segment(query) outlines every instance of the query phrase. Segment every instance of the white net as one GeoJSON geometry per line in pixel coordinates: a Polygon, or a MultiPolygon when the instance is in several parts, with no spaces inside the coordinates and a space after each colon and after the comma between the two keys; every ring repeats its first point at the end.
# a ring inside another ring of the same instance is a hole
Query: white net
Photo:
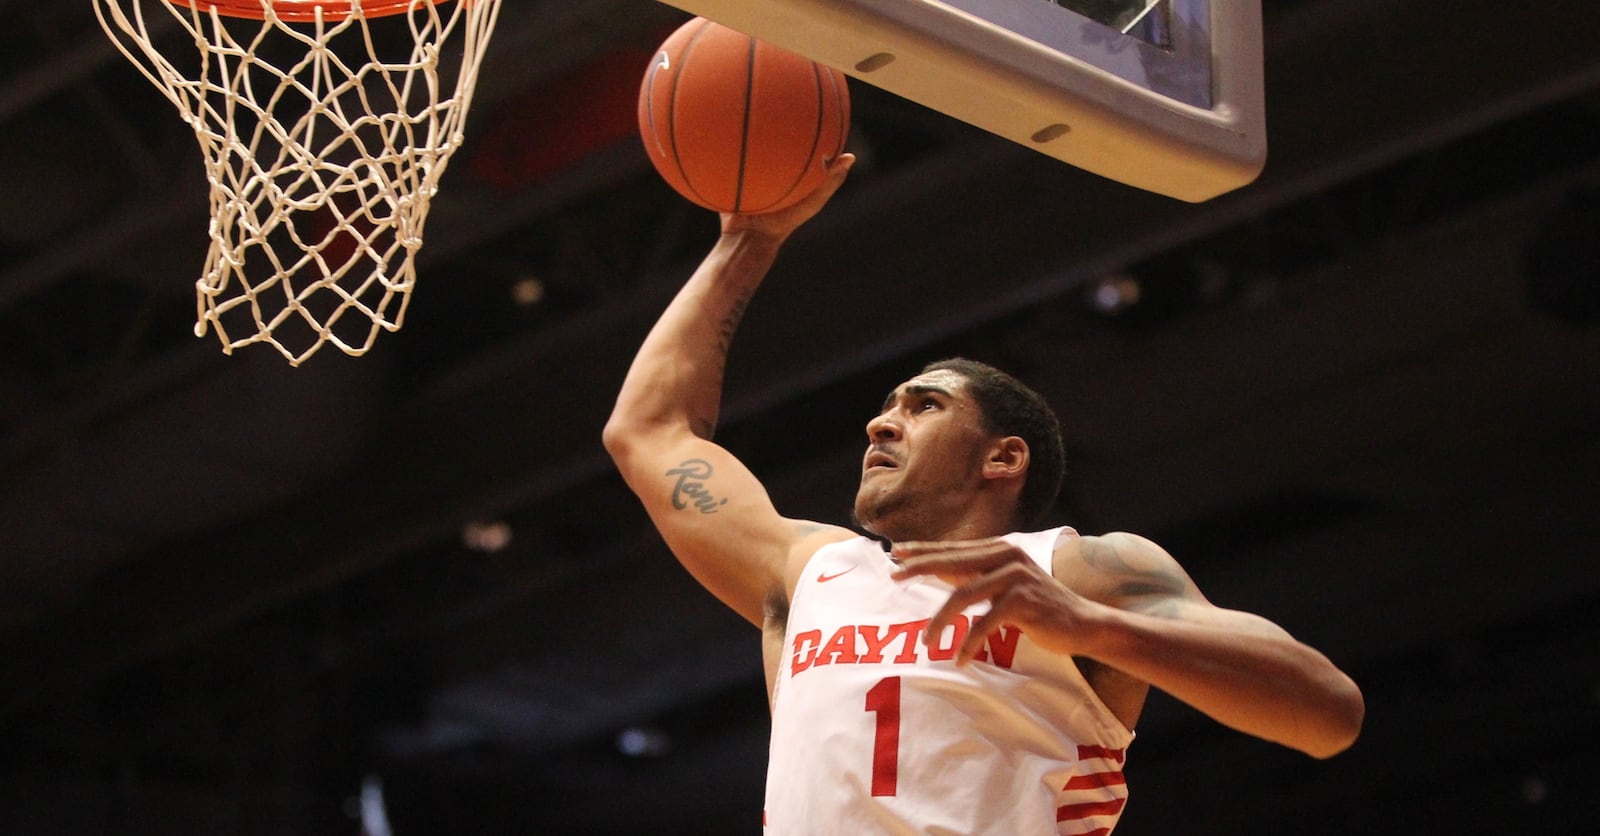
{"type": "Polygon", "coordinates": [[[412,289],[425,219],[449,157],[459,146],[480,63],[496,22],[499,0],[94,0],[97,16],[114,43],[171,100],[195,132],[205,158],[212,212],[209,253],[197,289],[197,336],[215,329],[226,354],[243,345],[268,343],[296,366],[329,342],[351,356],[367,353],[380,331],[400,329],[412,289]]]}

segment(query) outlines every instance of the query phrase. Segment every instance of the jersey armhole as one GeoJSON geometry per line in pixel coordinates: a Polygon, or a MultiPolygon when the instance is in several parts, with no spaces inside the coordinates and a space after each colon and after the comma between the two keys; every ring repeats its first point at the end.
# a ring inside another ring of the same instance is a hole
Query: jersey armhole
{"type": "MultiPolygon", "coordinates": [[[[1093,700],[1092,709],[1099,717],[1099,725],[1121,744],[1117,748],[1126,748],[1132,741],[1135,735],[1135,729],[1126,726],[1095,689],[1076,660],[1068,658],[1076,676],[1082,681],[1089,698],[1093,700]]],[[[1024,538],[1039,538],[1034,542],[1043,547],[1028,551],[1029,555],[1041,568],[1054,578],[1054,556],[1057,550],[1068,538],[1079,536],[1078,532],[1071,526],[1063,526],[1056,528],[1017,536],[1024,538]]],[[[1027,550],[1028,544],[1025,540],[1017,544],[1027,550]]]]}

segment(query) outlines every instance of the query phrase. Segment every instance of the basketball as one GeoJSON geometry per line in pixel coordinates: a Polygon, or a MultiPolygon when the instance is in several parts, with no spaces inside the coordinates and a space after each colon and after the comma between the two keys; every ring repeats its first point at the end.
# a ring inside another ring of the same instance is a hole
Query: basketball
{"type": "Polygon", "coordinates": [[[662,44],[642,80],[637,116],[645,149],[656,170],[674,190],[697,205],[719,212],[757,214],[781,210],[805,197],[825,179],[827,162],[842,152],[849,130],[850,106],[846,77],[840,72],[711,21],[697,17],[676,30],[662,44]]]}

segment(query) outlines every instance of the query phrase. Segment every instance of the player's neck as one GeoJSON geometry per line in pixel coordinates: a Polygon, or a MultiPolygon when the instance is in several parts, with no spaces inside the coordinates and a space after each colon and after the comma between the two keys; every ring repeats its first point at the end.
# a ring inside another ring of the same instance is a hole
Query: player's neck
{"type": "Polygon", "coordinates": [[[1010,533],[1013,529],[1009,515],[969,514],[951,523],[947,521],[929,521],[923,525],[909,525],[879,534],[892,543],[916,541],[952,541],[985,539],[1010,533]]]}

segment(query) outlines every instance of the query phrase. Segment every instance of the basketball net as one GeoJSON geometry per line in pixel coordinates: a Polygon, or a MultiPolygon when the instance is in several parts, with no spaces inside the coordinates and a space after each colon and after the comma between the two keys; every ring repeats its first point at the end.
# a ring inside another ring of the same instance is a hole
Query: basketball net
{"type": "Polygon", "coordinates": [[[496,22],[501,0],[94,0],[97,17],[114,43],[175,106],[195,133],[205,158],[212,216],[209,253],[197,289],[197,337],[214,328],[226,353],[253,343],[268,343],[296,366],[328,342],[357,357],[369,351],[380,330],[399,330],[412,292],[425,219],[450,155],[459,147],[481,60],[496,22]],[[170,59],[157,49],[163,40],[174,54],[170,59]]]}

